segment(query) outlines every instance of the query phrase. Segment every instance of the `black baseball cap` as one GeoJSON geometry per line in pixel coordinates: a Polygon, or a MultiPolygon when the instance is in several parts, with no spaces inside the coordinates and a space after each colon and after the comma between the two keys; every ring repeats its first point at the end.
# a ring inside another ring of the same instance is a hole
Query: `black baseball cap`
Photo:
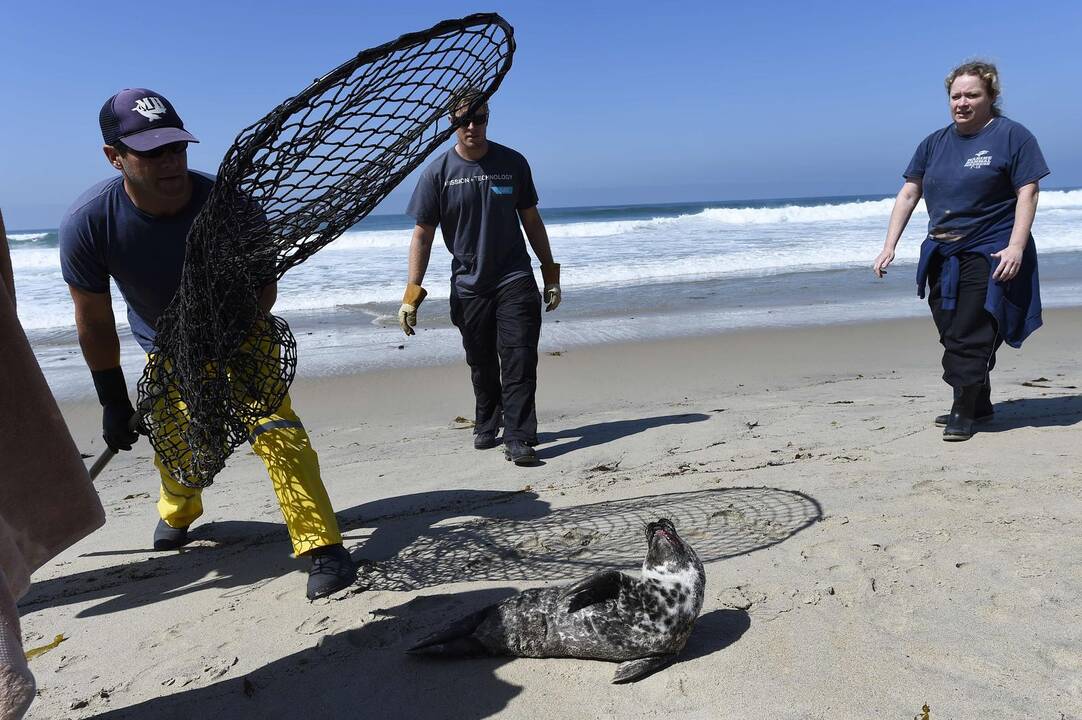
{"type": "Polygon", "coordinates": [[[137,151],[148,151],[175,142],[200,142],[185,129],[181,119],[169,101],[162,95],[146,88],[132,88],[120,91],[106,101],[99,114],[99,123],[105,145],[115,145],[118,141],[137,151]]]}

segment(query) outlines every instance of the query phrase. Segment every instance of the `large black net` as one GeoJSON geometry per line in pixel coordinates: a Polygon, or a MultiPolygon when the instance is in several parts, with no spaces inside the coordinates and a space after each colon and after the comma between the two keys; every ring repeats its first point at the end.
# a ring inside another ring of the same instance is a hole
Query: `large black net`
{"type": "Polygon", "coordinates": [[[513,29],[497,14],[479,14],[444,22],[364,52],[321,78],[240,133],[221,164],[212,192],[189,233],[180,289],[159,321],[156,347],[139,383],[138,414],[154,448],[174,478],[191,488],[208,486],[234,449],[249,439],[252,428],[278,410],[294,377],[297,358],[296,342],[286,322],[260,308],[261,291],[358,222],[454,131],[446,119],[456,99],[467,97],[471,112],[495,92],[511,64],[514,48],[513,29]]]}

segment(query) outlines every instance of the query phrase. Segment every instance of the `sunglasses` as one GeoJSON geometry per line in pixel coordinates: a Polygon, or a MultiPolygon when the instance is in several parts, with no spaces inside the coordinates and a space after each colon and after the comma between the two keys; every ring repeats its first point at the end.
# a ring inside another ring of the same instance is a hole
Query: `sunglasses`
{"type": "Polygon", "coordinates": [[[467,127],[471,124],[475,126],[482,126],[487,124],[489,117],[489,112],[478,112],[471,115],[465,115],[454,119],[453,123],[455,127],[467,127]]]}
{"type": "Polygon", "coordinates": [[[171,143],[146,151],[138,151],[126,146],[125,147],[127,151],[143,159],[151,159],[158,158],[167,153],[174,155],[180,154],[185,152],[189,143],[186,141],[180,141],[171,143]]]}

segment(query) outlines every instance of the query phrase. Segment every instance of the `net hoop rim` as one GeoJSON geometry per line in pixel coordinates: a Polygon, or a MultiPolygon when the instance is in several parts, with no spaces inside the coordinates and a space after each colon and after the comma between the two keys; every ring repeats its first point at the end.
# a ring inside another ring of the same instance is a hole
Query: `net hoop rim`
{"type": "MultiPolygon", "coordinates": [[[[364,50],[339,66],[318,78],[296,95],[283,102],[272,112],[274,117],[265,116],[240,131],[234,140],[231,149],[243,145],[243,152],[234,157],[238,167],[247,166],[253,157],[267,142],[281,131],[283,120],[291,116],[305,105],[312,96],[317,95],[349,75],[359,66],[392,52],[430,41],[433,37],[453,31],[460,31],[474,26],[495,25],[504,32],[509,51],[504,57],[490,86],[481,92],[486,101],[496,92],[510,69],[516,48],[513,27],[498,13],[475,13],[465,17],[442,21],[425,30],[411,32],[378,46],[364,50]],[[244,140],[246,133],[260,125],[264,125],[260,131],[244,140]]],[[[222,166],[231,158],[228,153],[223,157],[222,166]]]]}

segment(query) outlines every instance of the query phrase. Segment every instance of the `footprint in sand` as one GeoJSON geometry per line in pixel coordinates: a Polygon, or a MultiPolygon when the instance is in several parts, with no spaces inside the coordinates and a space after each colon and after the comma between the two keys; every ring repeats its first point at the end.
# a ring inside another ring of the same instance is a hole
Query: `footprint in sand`
{"type": "Polygon", "coordinates": [[[324,615],[315,615],[307,618],[303,621],[295,628],[295,632],[304,635],[323,635],[333,631],[335,623],[330,616],[324,615]]]}

